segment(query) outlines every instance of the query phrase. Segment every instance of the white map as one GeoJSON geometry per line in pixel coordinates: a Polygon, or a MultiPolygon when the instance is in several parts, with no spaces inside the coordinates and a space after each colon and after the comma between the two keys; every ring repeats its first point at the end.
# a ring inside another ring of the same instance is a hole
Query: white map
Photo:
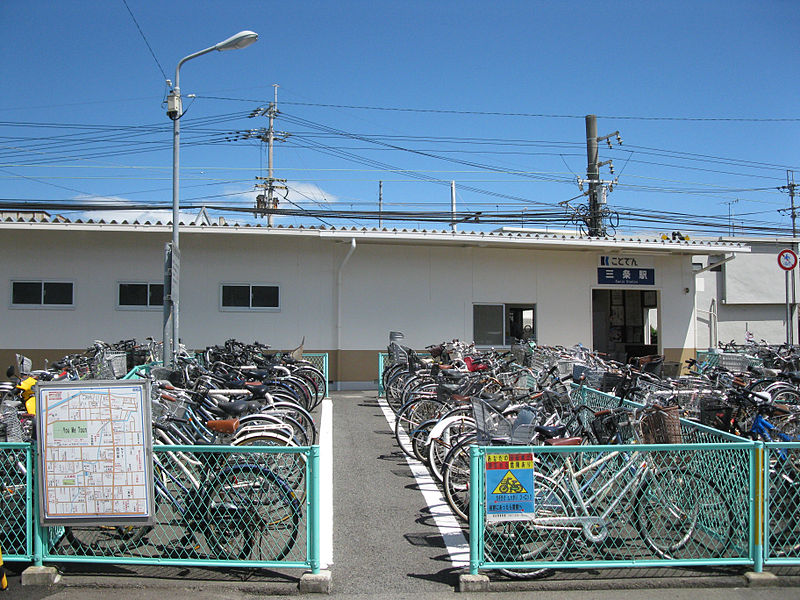
{"type": "Polygon", "coordinates": [[[145,387],[139,384],[127,385],[110,385],[106,382],[85,382],[78,386],[74,384],[48,385],[40,387],[38,407],[40,430],[43,434],[41,464],[43,471],[42,481],[45,518],[105,519],[149,516],[151,490],[149,474],[149,413],[144,405],[145,387]]]}

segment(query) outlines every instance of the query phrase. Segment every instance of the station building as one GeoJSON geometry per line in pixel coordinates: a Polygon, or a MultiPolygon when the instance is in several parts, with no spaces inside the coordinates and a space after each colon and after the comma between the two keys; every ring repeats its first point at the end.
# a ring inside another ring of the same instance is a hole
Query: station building
{"type": "MultiPolygon", "coordinates": [[[[456,338],[495,348],[509,347],[514,338],[528,337],[543,345],[584,345],[623,360],[633,356],[664,354],[668,362],[679,363],[709,345],[696,300],[697,281],[711,291],[711,268],[697,277],[695,272],[727,257],[748,255],[751,247],[740,240],[665,240],[655,237],[590,238],[509,228],[491,232],[229,225],[199,218],[180,227],[180,337],[187,349],[200,349],[233,338],[243,342],[259,341],[278,349],[294,348],[305,337],[305,351],[330,353],[330,378],[341,388],[368,388],[376,384],[379,353],[386,350],[389,331],[403,331],[407,345],[418,348],[456,338]]],[[[85,350],[94,340],[161,339],[165,244],[171,239],[171,224],[154,222],[73,221],[45,216],[6,215],[0,222],[0,251],[3,257],[0,290],[6,301],[0,304],[0,365],[12,364],[16,351],[31,357],[36,368],[67,353],[85,350]]]]}

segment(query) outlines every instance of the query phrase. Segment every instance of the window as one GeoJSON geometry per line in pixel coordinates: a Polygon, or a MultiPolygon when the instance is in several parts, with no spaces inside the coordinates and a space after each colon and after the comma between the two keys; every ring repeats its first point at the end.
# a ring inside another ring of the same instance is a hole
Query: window
{"type": "Polygon", "coordinates": [[[280,310],[280,299],[279,286],[275,285],[251,284],[221,284],[221,310],[280,310]]]}
{"type": "Polygon", "coordinates": [[[164,287],[163,283],[135,283],[125,282],[118,285],[118,307],[123,308],[155,308],[163,306],[163,293],[164,287]]]}
{"type": "Polygon", "coordinates": [[[480,346],[510,346],[515,339],[536,339],[535,319],[535,306],[519,304],[474,304],[473,309],[473,338],[475,343],[480,346]]]}
{"type": "Polygon", "coordinates": [[[11,305],[15,307],[70,307],[74,305],[73,294],[73,283],[69,282],[43,281],[12,281],[12,296],[11,305]]]}

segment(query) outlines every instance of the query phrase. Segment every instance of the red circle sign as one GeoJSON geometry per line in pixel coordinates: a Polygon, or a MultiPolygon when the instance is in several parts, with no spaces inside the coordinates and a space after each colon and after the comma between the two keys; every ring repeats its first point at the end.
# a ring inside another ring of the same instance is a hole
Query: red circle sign
{"type": "Polygon", "coordinates": [[[794,269],[797,266],[798,260],[797,254],[793,250],[789,249],[785,249],[778,253],[778,264],[783,270],[790,271],[794,269]]]}

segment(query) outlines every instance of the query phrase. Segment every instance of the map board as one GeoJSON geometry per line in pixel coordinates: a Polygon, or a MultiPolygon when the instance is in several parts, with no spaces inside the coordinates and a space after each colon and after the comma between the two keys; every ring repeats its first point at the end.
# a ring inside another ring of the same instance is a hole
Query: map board
{"type": "Polygon", "coordinates": [[[535,511],[534,501],[535,495],[533,469],[533,456],[532,453],[489,453],[485,454],[486,492],[486,522],[521,520],[530,519],[535,511]]]}
{"type": "Polygon", "coordinates": [[[37,405],[36,409],[39,453],[38,459],[40,511],[43,525],[151,523],[153,519],[153,486],[149,381],[88,381],[84,382],[39,382],[36,389],[37,405]]]}

